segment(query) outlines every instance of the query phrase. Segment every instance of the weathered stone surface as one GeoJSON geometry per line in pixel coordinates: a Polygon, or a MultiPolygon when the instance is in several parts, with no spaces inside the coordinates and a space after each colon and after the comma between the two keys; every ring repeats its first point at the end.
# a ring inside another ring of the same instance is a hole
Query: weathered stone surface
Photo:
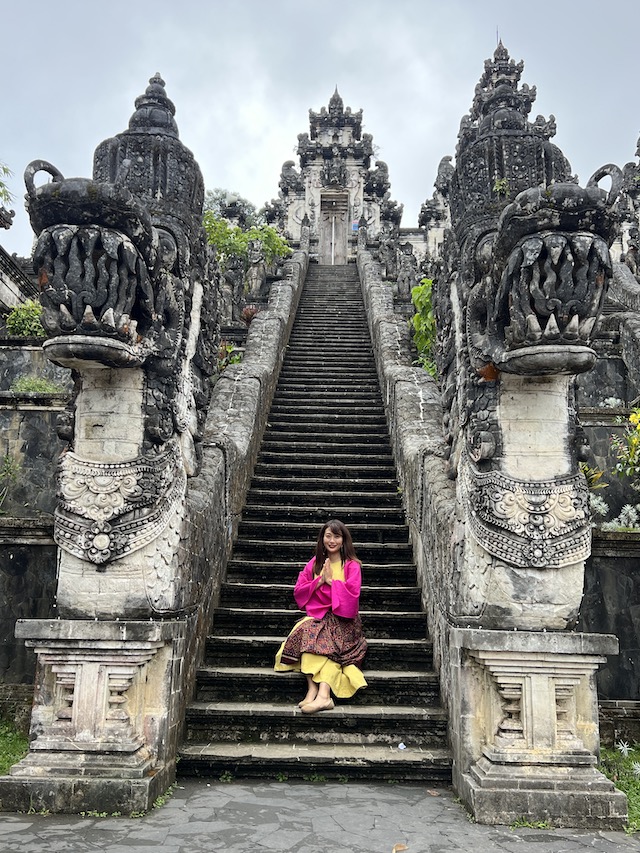
{"type": "Polygon", "coordinates": [[[46,379],[59,385],[61,391],[70,392],[73,384],[70,371],[52,363],[44,354],[41,341],[25,344],[21,340],[0,339],[0,390],[7,391],[14,380],[25,377],[33,377],[46,379]]]}
{"type": "MultiPolygon", "coordinates": [[[[3,603],[0,613],[0,681],[7,685],[33,682],[35,663],[33,652],[14,636],[16,620],[28,618],[47,618],[55,616],[56,551],[51,538],[52,526],[49,522],[49,544],[4,542],[1,546],[0,573],[0,599],[3,603]]],[[[9,532],[3,527],[3,532],[8,533],[10,539],[28,538],[33,521],[25,521],[26,527],[22,532],[14,527],[9,532]]]]}
{"type": "Polygon", "coordinates": [[[63,413],[68,399],[67,395],[22,394],[18,395],[8,392],[0,392],[0,432],[3,438],[3,453],[15,470],[15,477],[11,477],[6,481],[7,493],[2,505],[2,512],[16,518],[28,518],[40,513],[51,517],[55,508],[55,490],[57,461],[64,444],[55,434],[57,418],[63,413]]]}
{"type": "Polygon", "coordinates": [[[620,643],[620,654],[604,664],[598,674],[598,694],[605,700],[637,700],[640,690],[640,585],[638,581],[638,566],[640,562],[640,534],[632,533],[595,531],[592,554],[586,568],[584,597],[581,605],[579,627],[585,631],[616,634],[620,643]]]}

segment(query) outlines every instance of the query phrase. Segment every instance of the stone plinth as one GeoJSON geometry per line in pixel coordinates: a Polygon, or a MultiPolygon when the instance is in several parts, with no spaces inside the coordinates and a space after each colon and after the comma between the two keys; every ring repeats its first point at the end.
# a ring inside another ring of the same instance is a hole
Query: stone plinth
{"type": "Polygon", "coordinates": [[[160,622],[45,620],[20,620],[15,634],[37,653],[38,666],[30,735],[30,754],[11,768],[10,775],[0,778],[0,810],[24,810],[130,812],[147,810],[173,780],[175,773],[175,745],[180,713],[180,674],[186,634],[185,621],[160,622]]]}
{"type": "Polygon", "coordinates": [[[596,769],[599,746],[598,715],[595,673],[608,654],[618,653],[617,639],[609,635],[451,629],[452,700],[452,743],[454,751],[454,786],[479,823],[510,824],[517,820],[546,821],[558,826],[621,828],[627,820],[626,797],[596,769]]]}

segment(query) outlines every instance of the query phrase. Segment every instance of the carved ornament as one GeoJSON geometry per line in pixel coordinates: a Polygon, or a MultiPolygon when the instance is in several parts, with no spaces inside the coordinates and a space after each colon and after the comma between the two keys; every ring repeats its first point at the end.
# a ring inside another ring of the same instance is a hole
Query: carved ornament
{"type": "Polygon", "coordinates": [[[166,451],[153,457],[141,457],[131,462],[117,463],[103,463],[83,460],[70,451],[62,457],[59,470],[59,500],[55,515],[55,539],[60,548],[82,559],[100,566],[121,558],[146,546],[161,534],[183,497],[186,484],[186,478],[177,442],[171,442],[166,451]]]}
{"type": "Polygon", "coordinates": [[[560,568],[585,559],[590,555],[591,539],[588,505],[588,489],[581,473],[552,480],[530,482],[517,480],[498,471],[481,472],[466,458],[461,466],[462,497],[471,531],[475,539],[489,553],[511,565],[523,568],[560,568]]]}

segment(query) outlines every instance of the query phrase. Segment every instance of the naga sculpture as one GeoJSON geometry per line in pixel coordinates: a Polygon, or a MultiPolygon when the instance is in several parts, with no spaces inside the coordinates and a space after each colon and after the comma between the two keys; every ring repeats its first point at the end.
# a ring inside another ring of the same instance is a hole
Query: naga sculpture
{"type": "Polygon", "coordinates": [[[575,619],[582,592],[582,569],[591,548],[587,485],[577,465],[587,454],[574,403],[573,376],[592,367],[597,357],[590,344],[613,270],[608,247],[614,236],[612,205],[621,183],[618,168],[607,165],[583,188],[576,184],[565,156],[549,140],[556,126],[539,117],[532,123],[526,119],[535,98],[535,87],[518,86],[523,64],[516,64],[500,44],[478,84],[470,116],[462,120],[454,171],[448,175],[452,229],[445,235],[443,257],[445,272],[435,286],[439,336],[438,358],[445,406],[445,421],[450,447],[450,476],[458,478],[462,517],[470,535],[464,544],[466,572],[452,606],[460,618],[477,618],[484,627],[566,627],[575,619]],[[613,177],[609,194],[596,185],[605,173],[613,177]]]}
{"type": "Polygon", "coordinates": [[[43,346],[50,360],[75,370],[76,392],[70,410],[60,425],[60,435],[70,443],[60,462],[54,537],[61,551],[58,598],[61,615],[103,616],[116,613],[122,617],[180,610],[190,602],[192,584],[180,577],[179,543],[184,534],[187,478],[198,472],[200,437],[210,395],[209,377],[216,365],[217,283],[210,280],[210,260],[202,225],[203,179],[191,152],[179,140],[172,102],[167,97],[162,79],[157,74],[137,103],[127,131],[97,146],[93,179],[65,178],[56,168],[41,160],[30,164],[25,172],[29,215],[38,239],[34,257],[43,307],[43,324],[49,337],[43,346]],[[34,178],[42,170],[53,180],[37,187],[34,178]],[[98,585],[95,571],[105,575],[98,585]]]}

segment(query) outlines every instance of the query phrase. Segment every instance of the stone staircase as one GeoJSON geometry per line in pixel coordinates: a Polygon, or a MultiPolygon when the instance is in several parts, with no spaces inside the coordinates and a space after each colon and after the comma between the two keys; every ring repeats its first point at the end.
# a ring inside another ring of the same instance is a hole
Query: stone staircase
{"type": "Polygon", "coordinates": [[[309,270],[239,530],[239,534],[207,644],[205,661],[198,673],[196,697],[187,710],[185,741],[180,751],[179,774],[230,778],[241,777],[326,779],[450,780],[445,714],[440,704],[438,678],[432,668],[432,653],[399,493],[356,267],[311,266],[309,270]],[[334,711],[304,716],[296,706],[307,684],[301,674],[273,672],[274,654],[299,615],[291,594],[298,572],[312,556],[320,526],[334,516],[347,523],[363,566],[361,613],[369,648],[364,670],[369,686],[347,701],[337,702],[334,711]]]}

